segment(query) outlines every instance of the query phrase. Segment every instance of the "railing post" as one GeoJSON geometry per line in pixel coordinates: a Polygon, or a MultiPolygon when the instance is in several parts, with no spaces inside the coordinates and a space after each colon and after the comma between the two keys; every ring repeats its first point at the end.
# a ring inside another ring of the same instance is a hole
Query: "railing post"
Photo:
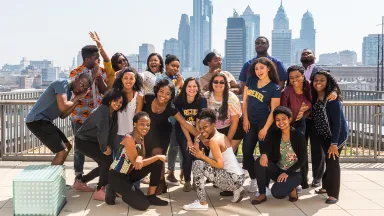
{"type": "Polygon", "coordinates": [[[4,105],[0,105],[0,113],[1,117],[0,122],[1,135],[0,150],[0,160],[5,152],[5,144],[6,140],[5,136],[6,130],[5,116],[5,112],[4,105]]]}
{"type": "Polygon", "coordinates": [[[382,135],[378,136],[378,131],[380,123],[378,120],[379,120],[379,117],[378,106],[375,106],[375,115],[374,122],[375,120],[375,124],[374,128],[375,126],[374,132],[375,130],[374,139],[374,144],[373,142],[374,146],[373,145],[374,149],[374,159],[377,159],[377,147],[378,137],[380,137],[381,140],[381,136],[382,135]]]}

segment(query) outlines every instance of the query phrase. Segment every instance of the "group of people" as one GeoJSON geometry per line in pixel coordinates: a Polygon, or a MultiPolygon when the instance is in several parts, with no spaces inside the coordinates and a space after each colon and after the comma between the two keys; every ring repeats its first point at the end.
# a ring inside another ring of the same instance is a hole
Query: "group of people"
{"type": "Polygon", "coordinates": [[[301,190],[308,188],[308,140],[310,140],[313,176],[312,187],[321,187],[316,193],[328,193],[327,204],[337,203],[340,187],[340,175],[339,156],[348,135],[348,129],[342,108],[340,90],[335,80],[330,73],[316,66],[313,52],[308,49],[303,50],[301,61],[304,67],[293,65],[286,70],[282,62],[268,54],[269,42],[266,37],[258,37],[255,42],[256,57],[245,63],[240,75],[238,83],[231,73],[221,70],[221,57],[213,52],[207,54],[202,63],[209,67],[209,72],[199,78],[189,77],[185,79],[180,72],[180,61],[176,55],[167,55],[164,61],[161,55],[153,53],[148,56],[146,72],[139,72],[131,67],[126,57],[121,53],[116,53],[109,59],[96,32],[90,32],[90,36],[97,45],[88,45],[82,48],[83,64],[70,72],[70,80],[58,80],[51,83],[38,100],[26,117],[26,126],[37,138],[55,154],[52,165],[62,165],[73,146],[53,122],[57,117],[64,118],[70,116],[75,136],[74,145],[74,166],[76,177],[73,189],[79,191],[94,192],[86,183],[99,176],[94,198],[114,206],[117,196],[134,209],[145,210],[151,205],[168,205],[167,201],[156,196],[167,192],[167,184],[176,185],[183,183],[183,191],[196,190],[198,199],[190,204],[184,206],[184,210],[208,210],[205,185],[210,182],[221,190],[220,196],[232,196],[232,202],[240,202],[245,194],[244,184],[247,172],[251,180],[248,192],[257,192],[252,204],[256,205],[266,201],[269,193],[280,200],[289,196],[289,201],[296,202],[301,190]],[[83,174],[84,156],[94,159],[98,166],[87,174],[83,174]],[[180,181],[174,175],[176,159],[179,153],[181,171],[180,181]],[[238,162],[236,155],[241,142],[243,155],[242,167],[238,162]],[[140,189],[140,182],[150,184],[146,196],[140,189]],[[260,157],[255,160],[254,154],[258,142],[260,157]],[[105,68],[100,67],[100,54],[105,68]],[[166,179],[165,164],[167,160],[168,170],[166,179]],[[274,185],[269,190],[271,179],[274,185]]]}

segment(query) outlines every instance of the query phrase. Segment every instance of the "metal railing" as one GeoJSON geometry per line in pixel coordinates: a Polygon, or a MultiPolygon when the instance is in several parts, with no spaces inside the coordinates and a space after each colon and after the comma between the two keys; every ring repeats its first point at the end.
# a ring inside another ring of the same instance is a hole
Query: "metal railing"
{"type": "MultiPolygon", "coordinates": [[[[4,159],[9,158],[13,160],[17,159],[21,159],[25,160],[29,156],[35,156],[30,160],[45,160],[46,156],[53,156],[52,152],[41,143],[28,129],[25,124],[25,118],[33,106],[36,102],[36,100],[5,100],[0,102],[0,148],[0,158],[4,159]]],[[[70,118],[64,119],[56,119],[54,122],[57,127],[70,139],[73,137],[73,133],[71,125],[70,118]]]]}
{"type": "MultiPolygon", "coordinates": [[[[376,162],[380,161],[384,162],[384,147],[383,143],[384,139],[382,121],[383,123],[383,111],[384,101],[343,101],[343,108],[348,123],[349,131],[349,135],[344,148],[341,154],[341,160],[347,162],[376,162]]],[[[14,100],[8,101],[0,101],[0,112],[1,116],[0,123],[0,157],[4,160],[50,160],[53,156],[49,149],[44,146],[28,129],[25,125],[25,118],[36,101],[34,100],[24,100],[22,101],[14,100]]],[[[59,119],[55,120],[55,124],[62,130],[67,137],[72,138],[73,134],[69,118],[65,119],[59,119]]],[[[68,160],[73,159],[73,153],[70,153],[68,160]]]]}
{"type": "Polygon", "coordinates": [[[35,90],[28,90],[26,89],[25,91],[7,92],[0,92],[0,101],[5,100],[37,100],[39,97],[44,91],[43,89],[35,90]]]}
{"type": "Polygon", "coordinates": [[[374,91],[356,90],[341,90],[342,96],[344,100],[348,101],[353,100],[362,100],[366,101],[377,100],[384,100],[384,91],[374,91]]]}

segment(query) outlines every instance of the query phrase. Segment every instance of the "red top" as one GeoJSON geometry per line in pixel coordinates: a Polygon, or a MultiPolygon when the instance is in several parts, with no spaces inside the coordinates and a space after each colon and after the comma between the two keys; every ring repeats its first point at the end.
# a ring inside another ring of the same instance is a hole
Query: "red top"
{"type": "MultiPolygon", "coordinates": [[[[304,94],[296,94],[293,87],[290,85],[286,87],[285,87],[281,93],[281,98],[280,105],[283,106],[290,108],[292,112],[292,124],[294,124],[296,120],[297,116],[302,105],[302,103],[305,103],[309,108],[303,115],[304,117],[309,115],[312,107],[311,98],[307,99],[304,94]]],[[[310,84],[308,83],[304,83],[304,85],[308,85],[307,86],[306,90],[311,91],[310,84]]],[[[309,95],[311,95],[311,92],[309,92],[309,95]]]]}

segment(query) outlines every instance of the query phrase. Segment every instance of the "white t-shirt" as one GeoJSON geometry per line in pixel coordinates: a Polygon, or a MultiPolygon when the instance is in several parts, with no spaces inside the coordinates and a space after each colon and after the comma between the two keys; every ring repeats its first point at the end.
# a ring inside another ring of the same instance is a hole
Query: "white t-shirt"
{"type": "Polygon", "coordinates": [[[135,94],[131,101],[128,104],[125,110],[119,111],[118,112],[118,130],[117,134],[123,136],[133,131],[133,117],[134,117],[137,105],[137,97],[138,95],[142,96],[144,95],[140,92],[135,92],[135,94]]]}

